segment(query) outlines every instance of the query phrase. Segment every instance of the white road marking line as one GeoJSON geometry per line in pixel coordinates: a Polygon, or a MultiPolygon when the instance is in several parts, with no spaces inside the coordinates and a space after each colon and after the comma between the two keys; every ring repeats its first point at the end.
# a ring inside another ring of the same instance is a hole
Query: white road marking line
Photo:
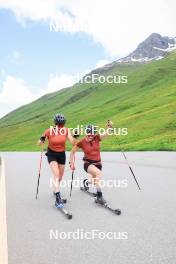
{"type": "Polygon", "coordinates": [[[6,212],[6,196],[5,177],[5,166],[4,161],[2,157],[0,157],[0,264],[8,264],[8,254],[7,235],[7,229],[6,212]]]}

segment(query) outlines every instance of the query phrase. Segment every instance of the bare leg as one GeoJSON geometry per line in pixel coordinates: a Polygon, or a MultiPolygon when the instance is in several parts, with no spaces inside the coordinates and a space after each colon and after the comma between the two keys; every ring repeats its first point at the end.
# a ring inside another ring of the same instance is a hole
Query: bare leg
{"type": "Polygon", "coordinates": [[[92,164],[90,165],[89,166],[87,171],[92,177],[92,181],[95,186],[96,186],[97,190],[101,190],[100,181],[102,175],[102,171],[97,168],[97,167],[92,164]]]}
{"type": "Polygon", "coordinates": [[[95,166],[92,164],[90,166],[89,164],[88,170],[87,170],[90,175],[92,176],[92,181],[94,182],[94,186],[95,185],[97,190],[96,199],[95,201],[98,203],[103,205],[107,203],[106,202],[103,197],[102,194],[101,190],[100,181],[102,174],[101,170],[100,170],[95,166]]]}
{"type": "Polygon", "coordinates": [[[56,161],[52,161],[51,163],[50,161],[50,167],[53,173],[54,177],[54,189],[55,193],[60,192],[60,183],[62,179],[64,172],[65,165],[58,164],[56,161]]]}
{"type": "Polygon", "coordinates": [[[60,174],[60,177],[59,182],[63,181],[62,180],[63,174],[64,176],[65,165],[59,164],[58,165],[59,170],[60,174]]]}

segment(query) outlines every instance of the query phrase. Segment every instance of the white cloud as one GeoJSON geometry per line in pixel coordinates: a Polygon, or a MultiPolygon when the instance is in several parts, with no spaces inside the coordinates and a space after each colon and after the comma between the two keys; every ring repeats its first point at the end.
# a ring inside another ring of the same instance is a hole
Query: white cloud
{"type": "Polygon", "coordinates": [[[0,118],[9,112],[21,106],[31,102],[39,98],[43,95],[71,86],[76,82],[76,78],[75,76],[63,74],[64,75],[50,75],[47,87],[46,89],[36,89],[40,91],[36,94],[35,94],[31,91],[34,90],[31,86],[25,83],[23,79],[8,75],[2,70],[2,75],[3,73],[4,80],[2,83],[2,87],[0,90],[0,118]]]}
{"type": "Polygon", "coordinates": [[[110,61],[102,59],[103,60],[101,60],[98,62],[97,63],[95,66],[95,68],[99,68],[104,66],[109,63],[110,63],[110,61]]]}
{"type": "Polygon", "coordinates": [[[23,80],[19,78],[16,78],[12,76],[6,76],[6,77],[2,84],[2,87],[0,95],[0,117],[1,117],[5,114],[15,109],[20,106],[30,102],[37,98],[33,95],[31,91],[31,87],[27,86],[23,80]]]}
{"type": "Polygon", "coordinates": [[[176,2],[172,0],[164,1],[166,0],[150,0],[146,1],[136,0],[122,0],[124,1],[116,0],[103,1],[101,0],[71,0],[43,0],[0,0],[0,7],[9,8],[14,12],[19,22],[23,22],[27,20],[39,21],[43,21],[49,24],[52,22],[59,25],[59,31],[63,31],[71,33],[82,32],[89,34],[96,43],[100,43],[105,49],[108,54],[114,56],[122,56],[126,55],[134,49],[138,43],[144,39],[153,32],[157,32],[166,35],[175,35],[176,15],[175,17],[176,2]]]}
{"type": "Polygon", "coordinates": [[[64,75],[51,74],[49,78],[48,86],[46,90],[43,90],[43,92],[44,94],[54,92],[60,90],[60,89],[72,86],[76,81],[76,77],[72,75],[62,74],[64,75]]]}
{"type": "Polygon", "coordinates": [[[34,98],[31,92],[30,91],[30,87],[26,86],[26,85],[23,79],[12,77],[14,76],[7,76],[3,83],[2,91],[0,95],[0,102],[3,103],[8,103],[8,104],[12,103],[19,104],[26,103],[30,102],[34,98]]]}

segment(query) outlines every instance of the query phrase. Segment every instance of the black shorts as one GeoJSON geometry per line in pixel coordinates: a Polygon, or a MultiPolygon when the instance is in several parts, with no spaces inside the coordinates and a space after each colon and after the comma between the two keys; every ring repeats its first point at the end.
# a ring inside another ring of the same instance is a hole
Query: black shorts
{"type": "Polygon", "coordinates": [[[56,152],[50,149],[48,149],[46,155],[48,160],[48,164],[49,163],[53,161],[55,161],[59,164],[65,165],[66,161],[66,156],[65,151],[61,152],[56,152]]]}
{"type": "Polygon", "coordinates": [[[90,165],[94,165],[96,167],[100,170],[102,170],[102,165],[99,161],[98,163],[92,162],[84,162],[84,169],[87,173],[88,168],[90,165]]]}

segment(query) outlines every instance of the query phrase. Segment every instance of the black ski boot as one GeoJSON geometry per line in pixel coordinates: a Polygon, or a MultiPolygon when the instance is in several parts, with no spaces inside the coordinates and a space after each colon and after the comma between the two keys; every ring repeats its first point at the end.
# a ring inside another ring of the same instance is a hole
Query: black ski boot
{"type": "Polygon", "coordinates": [[[83,186],[85,191],[89,191],[89,185],[90,181],[89,183],[88,179],[84,179],[83,182],[83,186]]]}
{"type": "MultiPolygon", "coordinates": [[[[66,204],[67,203],[67,199],[62,197],[61,198],[63,203],[66,204]]],[[[56,196],[56,194],[53,190],[53,195],[56,196]]]]}
{"type": "Polygon", "coordinates": [[[58,208],[63,208],[64,206],[63,201],[60,195],[60,192],[58,192],[56,193],[56,197],[55,206],[58,208]]]}
{"type": "Polygon", "coordinates": [[[97,192],[97,197],[96,195],[95,203],[98,203],[102,205],[106,205],[106,202],[104,198],[103,197],[102,192],[97,192]]]}

